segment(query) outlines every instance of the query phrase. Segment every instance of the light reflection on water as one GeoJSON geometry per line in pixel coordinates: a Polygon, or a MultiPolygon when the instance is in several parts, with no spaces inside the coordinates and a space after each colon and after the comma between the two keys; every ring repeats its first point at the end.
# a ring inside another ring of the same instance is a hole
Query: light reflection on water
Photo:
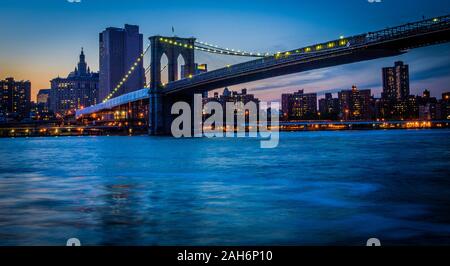
{"type": "Polygon", "coordinates": [[[67,238],[76,237],[85,245],[363,245],[370,236],[380,238],[383,244],[450,244],[450,130],[393,130],[386,131],[305,132],[282,133],[279,148],[262,150],[257,139],[176,139],[165,137],[88,137],[0,139],[0,245],[64,245],[67,238]]]}

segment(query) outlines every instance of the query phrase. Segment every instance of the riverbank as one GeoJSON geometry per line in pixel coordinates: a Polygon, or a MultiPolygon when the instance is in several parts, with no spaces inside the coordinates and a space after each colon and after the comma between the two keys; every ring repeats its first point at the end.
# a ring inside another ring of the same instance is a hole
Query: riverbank
{"type": "Polygon", "coordinates": [[[280,123],[281,131],[300,131],[305,130],[309,131],[313,130],[365,130],[384,129],[382,130],[391,129],[422,129],[445,128],[450,128],[450,120],[441,120],[431,121],[425,120],[405,121],[399,120],[401,121],[310,121],[282,122],[280,123]]]}
{"type": "MultiPolygon", "coordinates": [[[[127,136],[144,135],[148,134],[147,126],[134,127],[112,126],[92,126],[70,125],[60,126],[52,124],[50,125],[28,125],[30,124],[20,125],[16,124],[12,126],[4,124],[0,126],[0,138],[19,137],[39,137],[70,136],[127,136]]],[[[399,129],[433,129],[450,128],[450,120],[442,121],[281,121],[279,127],[279,131],[291,132],[300,131],[328,131],[351,130],[376,130],[399,129]]]]}

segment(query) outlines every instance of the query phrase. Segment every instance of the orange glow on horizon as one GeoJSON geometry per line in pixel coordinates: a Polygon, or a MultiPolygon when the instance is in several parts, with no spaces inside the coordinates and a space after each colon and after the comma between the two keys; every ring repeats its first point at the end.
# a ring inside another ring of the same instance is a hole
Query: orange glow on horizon
{"type": "Polygon", "coordinates": [[[37,101],[37,94],[40,89],[50,89],[50,81],[58,76],[58,72],[60,77],[66,77],[70,71],[70,70],[65,71],[60,69],[53,69],[45,67],[40,67],[22,66],[11,64],[4,68],[0,68],[0,79],[4,79],[8,77],[12,77],[16,80],[29,80],[31,83],[31,101],[37,101]]]}

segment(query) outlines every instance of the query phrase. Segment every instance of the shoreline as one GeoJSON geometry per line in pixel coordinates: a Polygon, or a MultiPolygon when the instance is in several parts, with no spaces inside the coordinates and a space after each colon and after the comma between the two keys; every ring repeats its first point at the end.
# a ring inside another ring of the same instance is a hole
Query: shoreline
{"type": "MultiPolygon", "coordinates": [[[[446,129],[450,128],[450,120],[444,121],[355,121],[312,121],[290,122],[280,122],[279,132],[318,131],[340,131],[363,130],[379,130],[436,129],[446,129]]],[[[43,137],[67,137],[90,136],[141,136],[148,135],[148,129],[144,126],[136,128],[126,127],[113,127],[99,126],[95,127],[89,126],[70,125],[66,126],[24,126],[18,127],[0,127],[0,138],[20,138],[43,137]]]]}

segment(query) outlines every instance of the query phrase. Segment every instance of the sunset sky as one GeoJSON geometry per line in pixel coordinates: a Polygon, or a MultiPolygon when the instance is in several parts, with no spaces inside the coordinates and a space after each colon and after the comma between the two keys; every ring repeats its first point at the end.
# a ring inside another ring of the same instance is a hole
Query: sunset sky
{"type": "MultiPolygon", "coordinates": [[[[98,71],[98,34],[108,26],[122,27],[125,23],[139,25],[146,43],[149,35],[171,35],[171,27],[175,27],[175,34],[184,37],[194,36],[200,40],[226,47],[251,51],[274,52],[297,48],[337,38],[342,35],[349,36],[422,19],[422,15],[429,18],[450,13],[450,1],[423,0],[384,0],[380,3],[370,3],[366,0],[330,0],[302,1],[298,0],[196,1],[159,1],[143,0],[123,1],[101,0],[83,0],[79,3],[71,3],[66,0],[2,0],[2,14],[0,18],[0,80],[10,76],[32,82],[32,100],[39,89],[50,87],[49,80],[58,76],[65,77],[76,65],[81,47],[84,47],[87,61],[92,70],[98,71]]],[[[282,92],[291,92],[300,89],[310,92],[336,91],[349,88],[354,84],[361,88],[370,88],[377,97],[381,90],[381,67],[393,65],[399,59],[410,65],[411,92],[416,94],[427,88],[437,97],[444,91],[450,91],[450,44],[445,44],[414,50],[402,56],[382,59],[285,76],[232,87],[238,89],[245,86],[263,100],[277,100],[282,92]]],[[[198,63],[207,63],[211,69],[242,61],[242,59],[204,54],[197,54],[198,63]]]]}

